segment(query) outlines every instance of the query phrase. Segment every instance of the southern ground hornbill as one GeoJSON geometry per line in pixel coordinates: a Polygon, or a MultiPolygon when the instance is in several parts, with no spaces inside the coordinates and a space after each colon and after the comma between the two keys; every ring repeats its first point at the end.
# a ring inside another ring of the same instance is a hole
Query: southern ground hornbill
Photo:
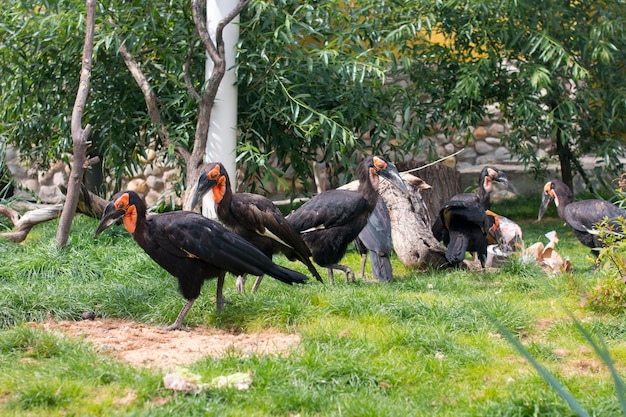
{"type": "Polygon", "coordinates": [[[153,260],[177,279],[180,291],[187,301],[173,324],[163,329],[170,330],[180,328],[185,317],[199,294],[204,281],[211,278],[218,278],[217,286],[216,303],[218,311],[222,311],[226,301],[222,294],[225,273],[230,272],[237,275],[246,274],[262,275],[267,274],[287,284],[307,282],[307,276],[275,264],[248,241],[216,222],[196,213],[180,211],[157,214],[146,217],[146,206],[138,194],[132,191],[123,191],[115,195],[106,207],[95,233],[95,238],[104,230],[121,218],[125,227],[137,243],[153,260]]]}
{"type": "MultiPolygon", "coordinates": [[[[192,199],[192,207],[196,206],[203,195],[208,192],[212,191],[216,212],[219,220],[228,228],[250,242],[262,252],[271,260],[273,254],[281,252],[292,260],[296,259],[305,264],[310,272],[318,281],[323,282],[321,277],[310,259],[312,255],[310,250],[297,231],[287,222],[278,208],[267,198],[253,193],[232,193],[230,179],[223,165],[218,162],[205,164],[202,168],[195,192],[192,199]]],[[[245,280],[245,274],[237,279],[237,290],[243,292],[245,280]]],[[[254,293],[261,282],[262,276],[258,276],[252,290],[254,293]]]]}
{"type": "Polygon", "coordinates": [[[331,190],[320,193],[312,198],[287,217],[288,222],[300,233],[312,252],[314,261],[319,265],[328,268],[330,283],[334,283],[333,269],[343,270],[348,281],[354,280],[354,273],[348,266],[338,264],[345,254],[348,246],[358,235],[367,223],[369,215],[373,211],[379,197],[377,191],[381,175],[404,192],[409,193],[407,188],[394,165],[379,156],[368,156],[359,163],[356,173],[359,184],[357,191],[343,190],[331,190]]]}
{"type": "Polygon", "coordinates": [[[475,252],[484,269],[487,256],[487,249],[490,230],[495,236],[498,226],[497,217],[483,208],[479,203],[452,199],[441,208],[439,215],[443,228],[442,239],[447,248],[445,256],[451,266],[456,266],[463,262],[466,252],[475,252]]]}
{"type": "MultiPolygon", "coordinates": [[[[551,180],[544,185],[542,196],[542,200],[538,215],[538,220],[541,220],[551,201],[555,203],[559,217],[568,224],[579,241],[583,244],[593,249],[604,246],[596,229],[598,223],[602,222],[606,218],[610,221],[618,217],[622,217],[626,218],[626,210],[620,208],[605,200],[597,199],[591,199],[578,201],[574,201],[572,190],[563,182],[559,180],[551,180]]],[[[592,252],[597,255],[596,251],[592,252]]]]}
{"type": "MultiPolygon", "coordinates": [[[[505,184],[509,184],[506,174],[498,168],[491,166],[484,166],[480,173],[478,180],[478,190],[474,193],[462,193],[454,195],[449,201],[462,201],[473,204],[476,203],[482,206],[485,210],[489,210],[491,206],[490,200],[490,196],[493,189],[493,183],[497,182],[505,184]]],[[[440,241],[443,240],[444,227],[441,221],[441,215],[435,219],[435,221],[431,229],[436,239],[440,241]]]]}
{"type": "Polygon", "coordinates": [[[354,241],[356,250],[361,254],[361,278],[364,278],[366,261],[369,253],[372,275],[378,281],[389,282],[393,279],[393,271],[390,259],[390,255],[393,249],[391,237],[391,219],[387,208],[382,198],[379,198],[375,208],[370,215],[367,223],[354,241]]]}
{"type": "Polygon", "coordinates": [[[468,202],[477,202],[487,210],[491,208],[490,198],[494,182],[496,182],[509,185],[508,178],[504,172],[497,168],[492,166],[485,166],[480,172],[478,180],[478,190],[474,193],[461,193],[452,197],[451,200],[460,200],[468,202]]]}

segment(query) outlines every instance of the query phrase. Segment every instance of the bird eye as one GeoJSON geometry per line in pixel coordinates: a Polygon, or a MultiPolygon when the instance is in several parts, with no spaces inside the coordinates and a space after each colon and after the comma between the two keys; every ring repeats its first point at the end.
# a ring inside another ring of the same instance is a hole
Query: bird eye
{"type": "Polygon", "coordinates": [[[387,164],[384,160],[380,159],[382,158],[374,157],[373,164],[374,162],[374,166],[379,172],[379,170],[383,170],[387,168],[387,164]]]}
{"type": "Polygon", "coordinates": [[[211,180],[217,180],[221,173],[220,171],[220,167],[221,166],[217,165],[207,173],[207,177],[211,180]]]}

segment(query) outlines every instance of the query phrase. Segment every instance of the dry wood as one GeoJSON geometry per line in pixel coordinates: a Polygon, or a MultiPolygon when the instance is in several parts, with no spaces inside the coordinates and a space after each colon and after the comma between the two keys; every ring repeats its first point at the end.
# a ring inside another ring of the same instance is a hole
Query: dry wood
{"type": "MultiPolygon", "coordinates": [[[[14,231],[0,234],[0,237],[8,239],[16,243],[23,242],[32,228],[36,225],[40,223],[58,218],[60,216],[64,206],[63,204],[56,204],[56,205],[41,207],[31,210],[20,216],[19,212],[7,206],[0,205],[0,215],[3,215],[10,219],[14,226],[14,231]]],[[[108,202],[90,191],[82,184],[76,210],[81,213],[94,218],[100,219],[108,202]]],[[[61,191],[65,194],[67,190],[65,187],[60,187],[61,191]]]]}
{"type": "Polygon", "coordinates": [[[89,90],[92,63],[96,4],[95,0],[86,0],[86,8],[87,14],[85,22],[85,38],[82,59],[82,65],[79,84],[71,120],[71,132],[73,143],[73,159],[67,187],[67,195],[57,230],[56,239],[57,245],[62,248],[66,246],[68,240],[72,221],[75,215],[80,193],[80,188],[85,170],[89,163],[87,155],[87,150],[90,144],[88,140],[92,128],[88,123],[83,130],[81,126],[82,116],[89,90]]]}
{"type": "MultiPolygon", "coordinates": [[[[431,187],[418,177],[407,173],[400,173],[409,190],[409,195],[404,194],[386,181],[381,181],[379,191],[388,209],[391,218],[392,238],[394,250],[400,260],[405,266],[418,269],[430,267],[447,267],[447,262],[445,258],[445,250],[434,237],[431,230],[430,215],[420,191],[427,190],[431,187]]],[[[339,188],[356,190],[359,182],[354,181],[339,188]]]]}
{"type": "Polygon", "coordinates": [[[18,212],[4,205],[0,205],[0,214],[4,215],[10,219],[14,225],[15,229],[13,232],[8,232],[0,234],[0,237],[8,239],[16,243],[23,242],[33,226],[42,222],[55,219],[60,215],[63,208],[63,204],[58,204],[56,205],[39,208],[29,211],[22,216],[20,216],[18,212]]]}
{"type": "MultiPolygon", "coordinates": [[[[422,192],[423,199],[430,215],[431,225],[435,220],[438,215],[440,208],[453,196],[461,192],[460,177],[460,173],[454,168],[441,163],[424,167],[415,168],[414,174],[430,185],[430,188],[422,192]]],[[[408,168],[403,166],[400,170],[403,171],[408,168]]]]}

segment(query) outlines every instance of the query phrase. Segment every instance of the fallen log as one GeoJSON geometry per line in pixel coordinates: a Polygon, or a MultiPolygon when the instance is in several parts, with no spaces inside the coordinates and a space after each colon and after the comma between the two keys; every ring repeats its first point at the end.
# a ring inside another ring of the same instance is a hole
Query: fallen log
{"type": "MultiPolygon", "coordinates": [[[[4,205],[0,205],[0,214],[6,216],[14,224],[14,231],[0,234],[0,238],[5,238],[17,243],[23,242],[32,228],[36,225],[40,223],[58,218],[61,215],[64,205],[60,203],[55,205],[40,207],[28,211],[23,215],[9,207],[4,205]]],[[[90,217],[100,219],[108,202],[90,191],[82,184],[77,207],[77,211],[90,217]]],[[[60,189],[65,195],[66,189],[61,186],[60,189]]]]}
{"type": "Polygon", "coordinates": [[[23,242],[30,231],[34,226],[40,223],[54,219],[60,216],[63,208],[63,204],[58,204],[39,208],[27,212],[22,216],[14,210],[4,205],[0,205],[0,214],[4,215],[10,219],[14,225],[14,231],[0,234],[0,237],[8,239],[16,243],[23,242]]]}

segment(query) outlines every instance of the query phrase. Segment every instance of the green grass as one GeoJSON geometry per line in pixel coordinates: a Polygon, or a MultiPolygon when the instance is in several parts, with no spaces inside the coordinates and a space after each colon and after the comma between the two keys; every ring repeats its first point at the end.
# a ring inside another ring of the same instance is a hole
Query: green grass
{"type": "MultiPolygon", "coordinates": [[[[68,247],[60,251],[54,244],[56,221],[36,226],[23,246],[0,240],[0,416],[124,415],[141,416],[199,415],[260,416],[489,416],[574,415],[565,402],[499,332],[489,317],[502,324],[553,374],[592,415],[609,416],[621,413],[610,373],[579,332],[570,314],[580,320],[592,333],[602,337],[621,373],[626,362],[626,328],[624,315],[600,315],[581,309],[578,289],[596,280],[588,249],[579,244],[554,213],[538,224],[534,219],[538,203],[516,204],[516,211],[508,212],[506,204],[493,209],[521,223],[527,244],[545,240],[544,233],[555,229],[561,239],[556,249],[573,262],[572,275],[548,275],[536,266],[513,261],[496,271],[410,271],[393,258],[395,278],[391,284],[346,283],[339,278],[335,287],[315,283],[290,288],[267,277],[257,294],[236,294],[231,276],[224,293],[233,302],[222,315],[214,311],[215,281],[208,282],[186,320],[187,326],[210,326],[233,331],[252,331],[270,328],[301,334],[302,344],[289,356],[242,356],[234,352],[221,359],[206,358],[191,365],[190,370],[208,380],[218,375],[251,371],[255,379],[249,391],[215,390],[195,395],[174,393],[163,388],[161,371],[134,368],[114,361],[88,343],[44,331],[27,323],[53,318],[79,320],[82,311],[93,310],[98,316],[130,319],[156,326],[172,323],[183,303],[173,279],[149,259],[122,228],[114,227],[93,240],[97,220],[77,216],[68,247]],[[130,392],[134,393],[134,401],[120,402],[130,392]]],[[[304,266],[276,256],[278,262],[306,273],[304,266]]],[[[359,256],[351,251],[345,260],[357,270],[359,256]]]]}

